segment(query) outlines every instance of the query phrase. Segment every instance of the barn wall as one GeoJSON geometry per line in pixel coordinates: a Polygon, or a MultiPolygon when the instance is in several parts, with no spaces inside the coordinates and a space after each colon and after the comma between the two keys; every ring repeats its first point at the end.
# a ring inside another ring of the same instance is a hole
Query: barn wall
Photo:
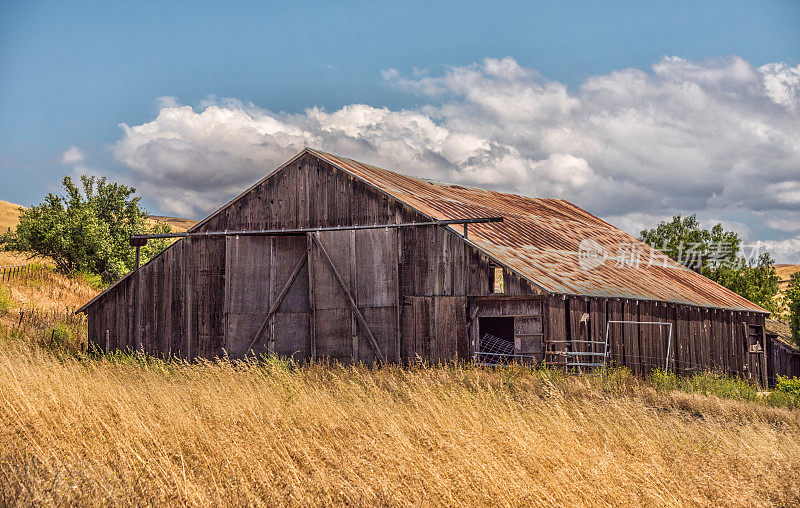
{"type": "MultiPolygon", "coordinates": [[[[563,345],[554,341],[605,340],[606,328],[609,321],[640,321],[672,323],[672,340],[669,355],[669,368],[681,374],[711,370],[723,371],[761,382],[766,366],[763,352],[751,352],[751,344],[758,348],[764,343],[761,339],[765,318],[763,314],[715,309],[661,302],[569,296],[553,296],[544,299],[545,341],[552,350],[587,351],[589,347],[599,351],[599,346],[578,343],[563,345]]],[[[612,364],[626,367],[638,374],[647,374],[655,368],[664,368],[667,354],[668,328],[650,325],[612,323],[609,328],[609,357],[612,364]]]]}
{"type": "Polygon", "coordinates": [[[800,377],[800,351],[795,347],[790,346],[782,341],[774,334],[767,334],[767,358],[768,378],[769,386],[775,386],[778,377],[800,377]]]}
{"type": "MultiPolygon", "coordinates": [[[[226,273],[226,241],[224,237],[195,238],[178,240],[162,254],[140,268],[141,316],[142,347],[151,354],[172,354],[190,358],[197,356],[209,358],[223,354],[226,341],[225,287],[226,273]]],[[[253,187],[222,210],[201,223],[195,231],[273,229],[425,221],[425,217],[348,174],[310,155],[305,155],[253,187]]],[[[493,273],[491,260],[451,231],[437,226],[402,228],[398,232],[399,256],[384,261],[395,266],[399,282],[401,305],[404,297],[462,297],[485,295],[490,292],[493,273]]],[[[103,295],[87,309],[90,326],[90,340],[101,349],[105,348],[105,331],[109,330],[109,348],[114,349],[136,348],[134,329],[134,291],[137,286],[134,274],[126,278],[103,295]]],[[[505,293],[512,296],[537,293],[536,288],[509,271],[505,271],[505,293]]],[[[466,319],[456,303],[452,310],[444,311],[446,299],[431,304],[442,312],[450,312],[456,328],[466,327],[466,319]]],[[[443,358],[451,354],[439,351],[431,358],[443,358]]],[[[463,350],[456,356],[466,356],[463,350]]]]}
{"type": "Polygon", "coordinates": [[[434,364],[462,361],[468,361],[470,357],[469,342],[467,327],[467,298],[458,296],[430,297],[406,297],[402,310],[401,362],[412,364],[422,361],[434,364]]]}
{"type": "Polygon", "coordinates": [[[88,309],[89,333],[89,340],[93,347],[103,349],[127,349],[135,347],[132,340],[133,293],[134,285],[133,277],[120,282],[113,291],[106,294],[101,303],[98,302],[88,309]]]}
{"type": "MultiPolygon", "coordinates": [[[[493,261],[455,234],[437,226],[422,226],[400,229],[402,252],[402,269],[401,280],[404,296],[484,296],[492,293],[493,271],[493,261]]],[[[541,294],[540,290],[510,271],[504,269],[505,295],[532,295],[541,294]]]]}

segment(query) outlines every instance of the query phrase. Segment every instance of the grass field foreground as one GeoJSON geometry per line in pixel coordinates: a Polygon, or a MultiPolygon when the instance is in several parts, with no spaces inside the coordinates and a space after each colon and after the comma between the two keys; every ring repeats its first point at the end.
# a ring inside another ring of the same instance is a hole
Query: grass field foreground
{"type": "Polygon", "coordinates": [[[568,376],[552,371],[511,367],[495,371],[455,366],[411,369],[322,366],[293,367],[277,360],[263,364],[222,361],[189,365],[122,356],[96,360],[59,358],[16,341],[0,349],[0,500],[5,503],[88,503],[289,504],[344,503],[360,505],[522,504],[793,504],[800,496],[800,411],[674,391],[658,391],[621,371],[608,376],[568,376]]]}
{"type": "Polygon", "coordinates": [[[800,397],[778,391],[765,395],[749,384],[708,374],[682,379],[663,373],[640,381],[622,369],[603,376],[581,376],[514,366],[494,370],[468,366],[367,368],[317,364],[300,366],[272,358],[264,362],[216,361],[190,364],[129,354],[93,356],[84,352],[86,322],[70,316],[75,305],[98,291],[88,282],[44,270],[4,285],[6,308],[0,310],[0,504],[121,504],[235,504],[468,505],[607,504],[793,505],[800,497],[800,397]]]}

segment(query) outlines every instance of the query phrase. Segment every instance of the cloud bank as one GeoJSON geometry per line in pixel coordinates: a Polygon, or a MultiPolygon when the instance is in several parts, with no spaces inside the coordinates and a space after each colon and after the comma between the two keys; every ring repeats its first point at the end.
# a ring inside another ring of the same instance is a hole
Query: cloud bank
{"type": "Polygon", "coordinates": [[[114,147],[115,159],[131,170],[131,178],[167,213],[197,217],[211,211],[307,145],[413,175],[464,184],[490,187],[532,196],[565,198],[634,233],[676,213],[696,213],[703,221],[722,221],[753,239],[765,239],[779,261],[800,261],[800,69],[780,62],[757,67],[738,57],[698,62],[667,56],[647,70],[626,69],[587,78],[575,91],[523,67],[512,58],[490,59],[466,67],[453,67],[436,76],[405,75],[391,68],[382,74],[388,84],[416,97],[425,105],[402,111],[353,103],[331,112],[313,106],[300,114],[277,113],[231,99],[203,103],[196,109],[162,97],[157,118],[141,125],[122,125],[123,136],[114,147]]]}

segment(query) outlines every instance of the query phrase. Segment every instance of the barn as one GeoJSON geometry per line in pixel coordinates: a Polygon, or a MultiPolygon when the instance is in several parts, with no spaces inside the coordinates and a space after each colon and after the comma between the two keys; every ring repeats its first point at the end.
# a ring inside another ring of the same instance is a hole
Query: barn
{"type": "Polygon", "coordinates": [[[78,310],[87,313],[91,345],[102,350],[143,349],[146,353],[187,358],[238,357],[266,353],[290,356],[297,360],[326,359],[344,362],[426,362],[474,361],[490,364],[512,360],[590,368],[608,363],[625,366],[638,374],[665,367],[683,373],[714,368],[766,383],[765,310],[691,270],[569,202],[558,199],[540,199],[420,179],[307,148],[189,230],[161,254],[117,282],[78,310]]]}

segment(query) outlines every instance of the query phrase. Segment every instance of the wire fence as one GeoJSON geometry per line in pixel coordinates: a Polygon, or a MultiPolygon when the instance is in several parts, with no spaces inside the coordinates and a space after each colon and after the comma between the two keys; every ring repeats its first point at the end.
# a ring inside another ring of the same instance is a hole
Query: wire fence
{"type": "Polygon", "coordinates": [[[29,263],[25,264],[9,265],[0,266],[0,282],[7,282],[13,279],[23,279],[32,277],[44,270],[44,268],[41,264],[35,263],[29,263]]]}
{"type": "Polygon", "coordinates": [[[61,347],[67,345],[74,347],[85,348],[87,329],[87,317],[82,314],[75,314],[77,307],[76,300],[80,301],[91,296],[92,292],[79,283],[55,273],[50,267],[37,263],[0,266],[0,289],[3,293],[5,305],[0,306],[0,316],[4,322],[0,332],[11,337],[30,340],[46,346],[61,347]],[[13,298],[6,288],[10,288],[23,292],[36,302],[40,299],[53,301],[55,305],[42,306],[32,303],[22,303],[13,298]]]}
{"type": "Polygon", "coordinates": [[[35,328],[48,328],[54,324],[63,324],[72,326],[77,325],[82,325],[86,323],[86,318],[84,314],[75,314],[75,308],[68,307],[49,309],[44,309],[31,306],[19,309],[13,321],[18,329],[27,326],[35,328]]]}
{"type": "Polygon", "coordinates": [[[87,317],[82,314],[75,314],[75,308],[67,307],[44,309],[31,306],[27,306],[14,312],[8,312],[5,316],[9,322],[4,328],[0,328],[0,333],[9,337],[28,341],[58,352],[66,352],[78,350],[86,351],[88,345],[87,328],[87,317]]]}

